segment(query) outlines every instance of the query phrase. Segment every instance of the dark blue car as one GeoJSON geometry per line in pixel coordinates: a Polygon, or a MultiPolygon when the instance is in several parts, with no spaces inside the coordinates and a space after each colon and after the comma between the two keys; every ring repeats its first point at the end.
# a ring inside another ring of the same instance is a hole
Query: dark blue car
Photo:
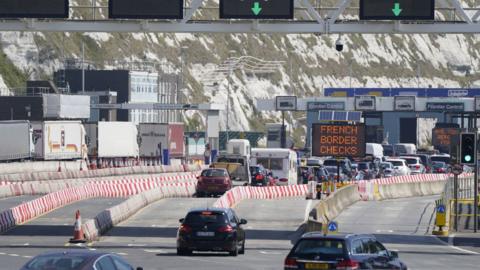
{"type": "Polygon", "coordinates": [[[397,252],[387,250],[374,236],[370,235],[353,234],[341,235],[328,235],[326,236],[319,232],[306,233],[295,245],[285,259],[284,266],[284,270],[297,269],[310,269],[314,270],[339,269],[393,269],[406,270],[407,266],[399,260],[397,252]]]}

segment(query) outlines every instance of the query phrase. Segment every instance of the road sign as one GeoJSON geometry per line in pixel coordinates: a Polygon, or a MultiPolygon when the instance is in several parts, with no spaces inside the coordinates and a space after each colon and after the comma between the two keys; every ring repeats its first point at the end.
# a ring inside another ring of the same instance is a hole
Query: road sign
{"type": "Polygon", "coordinates": [[[109,18],[118,19],[183,19],[183,7],[184,1],[182,0],[109,0],[109,18]]]}
{"type": "Polygon", "coordinates": [[[445,205],[438,205],[436,209],[436,221],[435,219],[436,226],[442,227],[446,225],[446,209],[445,205]]]}
{"type": "Polygon", "coordinates": [[[225,19],[293,19],[294,15],[294,0],[277,0],[273,1],[269,0],[220,0],[220,18],[225,19]]]}
{"type": "Polygon", "coordinates": [[[327,227],[329,232],[332,233],[337,233],[338,231],[338,223],[334,221],[331,221],[329,222],[327,227]]]}
{"type": "Polygon", "coordinates": [[[312,156],[321,156],[344,157],[364,157],[366,151],[365,126],[362,124],[351,125],[331,124],[313,124],[312,129],[312,156]]]}
{"type": "Polygon", "coordinates": [[[296,110],[297,106],[297,97],[295,96],[277,96],[276,99],[276,110],[279,111],[289,111],[296,110]]]}
{"type": "Polygon", "coordinates": [[[459,164],[455,164],[452,168],[452,170],[451,170],[454,175],[460,175],[463,171],[463,166],[459,164]]]}
{"type": "Polygon", "coordinates": [[[438,205],[437,208],[437,212],[440,213],[445,213],[446,210],[445,205],[438,205]]]}
{"type": "Polygon", "coordinates": [[[434,14],[435,4],[434,0],[364,0],[360,0],[360,20],[434,20],[434,14]]]}
{"type": "Polygon", "coordinates": [[[69,0],[51,0],[47,1],[43,0],[2,0],[0,4],[0,18],[69,18],[69,0]]]}

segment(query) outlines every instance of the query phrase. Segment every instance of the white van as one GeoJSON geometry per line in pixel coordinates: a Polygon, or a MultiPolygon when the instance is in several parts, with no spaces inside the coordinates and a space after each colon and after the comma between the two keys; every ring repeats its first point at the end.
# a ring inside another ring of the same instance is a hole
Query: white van
{"type": "Polygon", "coordinates": [[[297,153],[289,149],[275,148],[253,148],[252,150],[251,165],[261,165],[272,172],[273,177],[278,178],[278,185],[293,185],[297,184],[298,177],[297,172],[298,168],[297,153]]]}
{"type": "Polygon", "coordinates": [[[417,151],[416,145],[415,144],[403,143],[399,143],[394,145],[395,154],[398,156],[405,155],[415,155],[417,151]]]}
{"type": "Polygon", "coordinates": [[[383,152],[383,148],[381,144],[373,143],[366,143],[366,154],[369,155],[374,156],[372,157],[382,159],[384,156],[383,152]]]}

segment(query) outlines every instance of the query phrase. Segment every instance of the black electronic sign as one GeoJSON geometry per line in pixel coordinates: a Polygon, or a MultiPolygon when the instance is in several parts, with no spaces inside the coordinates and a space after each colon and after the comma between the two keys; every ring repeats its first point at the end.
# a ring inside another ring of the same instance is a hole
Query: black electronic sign
{"type": "Polygon", "coordinates": [[[51,0],[47,1],[43,0],[0,0],[0,18],[69,18],[69,0],[51,0]]]}
{"type": "Polygon", "coordinates": [[[224,0],[220,0],[220,18],[225,19],[293,19],[294,15],[294,0],[224,0]]]}
{"type": "Polygon", "coordinates": [[[116,19],[183,19],[183,10],[184,0],[109,0],[109,18],[116,19]]]}
{"type": "Polygon", "coordinates": [[[320,124],[313,124],[312,129],[312,156],[350,157],[365,157],[366,153],[366,140],[365,125],[362,124],[350,125],[320,124]]]}
{"type": "Polygon", "coordinates": [[[435,4],[434,0],[360,0],[360,20],[434,20],[434,14],[435,4]]]}

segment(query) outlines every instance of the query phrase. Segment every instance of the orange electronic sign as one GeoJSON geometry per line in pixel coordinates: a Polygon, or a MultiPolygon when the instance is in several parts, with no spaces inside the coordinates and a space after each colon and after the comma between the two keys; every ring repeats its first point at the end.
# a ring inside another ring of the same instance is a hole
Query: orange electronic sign
{"type": "Polygon", "coordinates": [[[435,148],[444,153],[450,153],[450,149],[452,144],[456,145],[460,142],[458,140],[460,132],[460,129],[456,128],[434,128],[432,132],[432,143],[435,148]]]}
{"type": "Polygon", "coordinates": [[[365,133],[365,127],[363,124],[349,125],[327,124],[313,124],[312,131],[312,155],[315,156],[349,157],[364,157],[366,148],[365,133]]]}

